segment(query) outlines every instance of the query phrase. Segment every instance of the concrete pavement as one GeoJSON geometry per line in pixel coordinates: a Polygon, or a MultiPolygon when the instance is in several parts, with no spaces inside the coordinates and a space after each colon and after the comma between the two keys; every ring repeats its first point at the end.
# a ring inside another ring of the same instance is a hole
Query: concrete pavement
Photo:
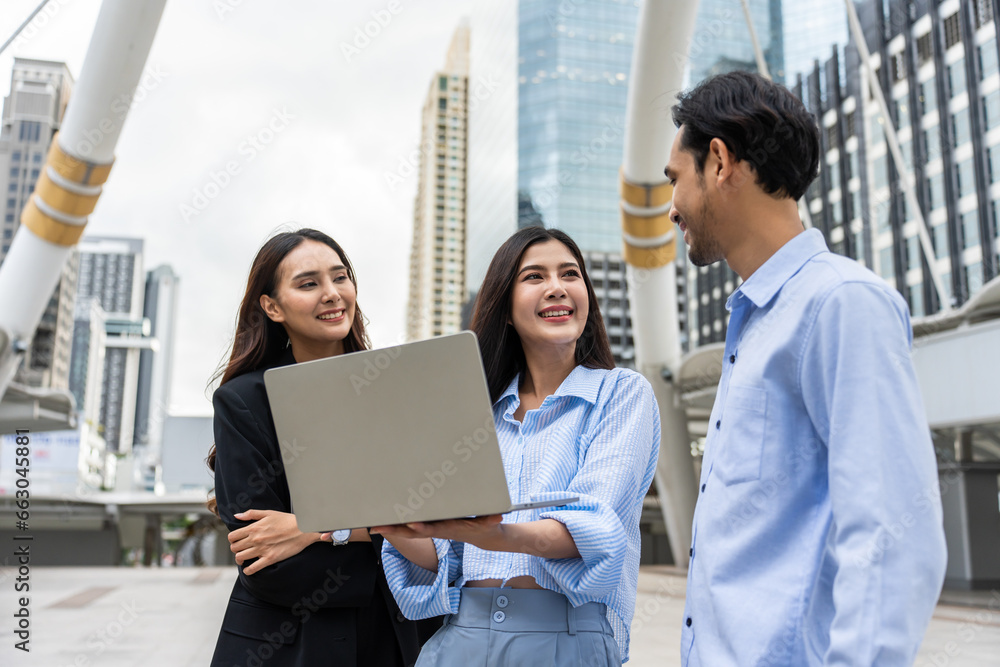
{"type": "MultiPolygon", "coordinates": [[[[30,654],[15,650],[14,614],[18,608],[14,587],[17,574],[12,568],[0,568],[0,665],[7,667],[166,667],[203,666],[209,663],[235,573],[235,568],[36,568],[30,572],[30,654]]],[[[982,667],[1000,665],[1000,592],[982,595],[949,595],[937,608],[916,664],[920,667],[982,667]],[[980,607],[958,606],[972,602],[980,607]]],[[[668,667],[679,665],[679,640],[684,601],[685,579],[669,567],[651,566],[642,568],[632,635],[630,666],[668,667]]]]}

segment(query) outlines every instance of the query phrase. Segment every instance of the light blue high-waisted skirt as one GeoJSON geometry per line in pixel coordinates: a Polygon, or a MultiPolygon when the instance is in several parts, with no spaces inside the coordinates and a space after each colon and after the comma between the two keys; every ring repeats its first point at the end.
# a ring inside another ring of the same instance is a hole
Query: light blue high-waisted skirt
{"type": "Polygon", "coordinates": [[[498,588],[462,588],[459,612],[445,617],[444,626],[424,645],[415,667],[527,667],[535,665],[549,667],[619,667],[621,663],[618,648],[606,616],[605,604],[593,602],[574,608],[564,595],[549,590],[498,588]]]}

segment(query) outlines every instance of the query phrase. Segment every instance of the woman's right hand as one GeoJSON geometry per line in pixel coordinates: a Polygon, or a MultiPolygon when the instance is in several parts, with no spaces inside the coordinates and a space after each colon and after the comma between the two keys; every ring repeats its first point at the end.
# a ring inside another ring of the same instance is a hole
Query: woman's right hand
{"type": "Polygon", "coordinates": [[[251,509],[234,515],[238,520],[254,522],[249,525],[231,532],[228,537],[232,550],[236,556],[236,562],[241,565],[246,561],[256,558],[257,560],[243,569],[244,574],[251,575],[268,566],[286,559],[297,554],[312,543],[319,541],[319,533],[302,533],[298,528],[294,514],[270,510],[257,510],[251,509]]]}

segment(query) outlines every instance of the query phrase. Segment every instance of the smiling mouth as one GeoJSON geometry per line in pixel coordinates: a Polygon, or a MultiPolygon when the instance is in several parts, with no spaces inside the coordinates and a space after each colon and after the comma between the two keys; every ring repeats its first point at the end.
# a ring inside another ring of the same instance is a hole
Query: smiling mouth
{"type": "Polygon", "coordinates": [[[343,309],[333,313],[329,313],[318,316],[318,319],[325,321],[338,321],[344,318],[346,314],[346,309],[343,309]]]}
{"type": "Polygon", "coordinates": [[[539,316],[543,318],[557,318],[568,317],[572,315],[574,311],[571,309],[565,308],[567,309],[552,310],[539,313],[539,316]]]}

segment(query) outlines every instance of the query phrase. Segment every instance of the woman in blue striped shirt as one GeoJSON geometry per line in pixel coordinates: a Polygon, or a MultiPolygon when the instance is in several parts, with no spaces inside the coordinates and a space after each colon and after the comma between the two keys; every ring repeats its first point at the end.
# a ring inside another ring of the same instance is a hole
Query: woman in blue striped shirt
{"type": "Polygon", "coordinates": [[[383,559],[387,579],[403,613],[413,620],[447,613],[445,625],[423,648],[417,666],[582,665],[618,665],[628,658],[628,632],[635,605],[640,547],[639,522],[643,498],[654,476],[660,433],[657,407],[650,384],[635,371],[615,368],[599,308],[578,246],[563,232],[534,227],[521,230],[507,240],[494,257],[477,298],[472,327],[479,337],[505,471],[513,503],[578,495],[579,501],[568,506],[520,511],[501,516],[378,527],[372,531],[384,534],[383,559]]]}

